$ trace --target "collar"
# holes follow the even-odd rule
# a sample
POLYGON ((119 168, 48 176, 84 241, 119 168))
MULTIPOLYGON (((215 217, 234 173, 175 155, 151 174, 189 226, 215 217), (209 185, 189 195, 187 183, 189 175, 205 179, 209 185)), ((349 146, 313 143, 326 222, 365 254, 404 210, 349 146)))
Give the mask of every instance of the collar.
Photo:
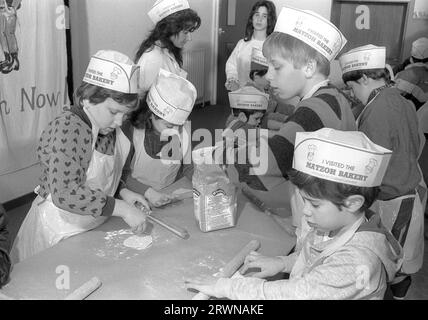
POLYGON ((428 69, 428 64, 426 63, 421 62, 418 62, 410 64, 405 67, 405 70, 408 69, 416 67, 423 67, 428 69))
POLYGON ((72 113, 76 115, 86 124, 92 129, 92 124, 89 118, 84 111, 82 107, 74 105, 72 105, 69 110, 72 113))
POLYGON ((328 84, 330 80, 328 79, 326 79, 316 84, 306 93, 304 97, 299 100, 302 100, 307 99, 313 96, 314 93, 319 89, 324 86, 328 85, 328 84))
POLYGON ((373 90, 370 94, 368 99, 368 103, 366 104, 369 104, 381 91, 385 89, 394 86, 391 84, 386 84, 386 85, 379 87, 373 90))

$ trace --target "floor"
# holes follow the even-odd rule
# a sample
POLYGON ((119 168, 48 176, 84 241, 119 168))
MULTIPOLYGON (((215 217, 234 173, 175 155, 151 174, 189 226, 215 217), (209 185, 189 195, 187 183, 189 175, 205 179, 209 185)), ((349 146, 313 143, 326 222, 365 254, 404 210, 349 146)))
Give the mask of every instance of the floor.
MULTIPOLYGON (((212 130, 220 127, 224 124, 229 112, 230 112, 228 108, 220 106, 207 106, 203 108, 197 108, 193 111, 190 119, 192 120, 192 130, 203 127, 212 130)), ((412 279, 412 286, 411 286, 406 299, 413 300, 428 300, 428 239, 425 239, 425 245, 424 264, 422 268, 412 279)), ((7 210, 8 224, 8 229, 12 240, 14 239, 24 218, 32 203, 28 202, 8 211, 7 210)), ((428 230, 428 219, 425 219, 425 230, 428 230)), ((389 297, 388 293, 386 297, 387 299, 389 297)))

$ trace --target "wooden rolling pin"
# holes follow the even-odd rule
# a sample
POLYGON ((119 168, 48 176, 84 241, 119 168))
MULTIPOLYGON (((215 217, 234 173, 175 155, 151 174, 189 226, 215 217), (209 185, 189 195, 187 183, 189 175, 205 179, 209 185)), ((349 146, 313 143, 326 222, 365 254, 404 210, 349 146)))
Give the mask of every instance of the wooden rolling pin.
POLYGON ((138 208, 147 212, 147 218, 149 220, 160 225, 161 226, 172 232, 178 236, 184 239, 188 239, 190 236, 188 232, 184 229, 178 226, 177 226, 170 222, 166 222, 163 220, 157 217, 153 217, 149 211, 148 213, 147 211, 140 202, 136 202, 135 205, 138 208))
POLYGON ((102 283, 101 282, 97 277, 94 277, 75 290, 64 299, 67 300, 82 300, 89 296, 91 294, 100 287, 102 283))
MULTIPOLYGON (((260 245, 261 245, 259 240, 252 240, 237 254, 235 256, 232 260, 230 260, 218 274, 218 277, 226 278, 230 278, 240 267, 244 262, 245 258, 251 251, 255 251, 259 249, 260 245)), ((194 296, 191 300, 207 300, 211 297, 203 293, 200 292, 194 296)))

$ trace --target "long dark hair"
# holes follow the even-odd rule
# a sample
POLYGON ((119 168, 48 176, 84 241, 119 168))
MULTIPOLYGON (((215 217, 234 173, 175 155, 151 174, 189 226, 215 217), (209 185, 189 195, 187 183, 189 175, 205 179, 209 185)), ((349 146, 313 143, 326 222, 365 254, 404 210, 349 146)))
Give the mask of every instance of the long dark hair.
POLYGON ((253 18, 254 15, 260 7, 266 7, 268 15, 267 20, 267 26, 266 35, 268 36, 273 32, 276 22, 277 17, 276 12, 276 8, 273 2, 264 0, 260 1, 258 1, 254 4, 252 8, 248 19, 247 22, 245 33, 244 41, 250 41, 254 33, 253 18))
POLYGON ((191 9, 185 9, 169 15, 158 22, 145 40, 141 44, 135 56, 135 63, 138 63, 138 61, 144 52, 151 50, 158 40, 161 42, 162 48, 167 48, 169 52, 173 54, 177 62, 181 67, 183 62, 182 55, 182 49, 175 46, 170 39, 171 36, 178 35, 182 30, 192 32, 200 27, 201 23, 201 19, 195 11, 191 9))

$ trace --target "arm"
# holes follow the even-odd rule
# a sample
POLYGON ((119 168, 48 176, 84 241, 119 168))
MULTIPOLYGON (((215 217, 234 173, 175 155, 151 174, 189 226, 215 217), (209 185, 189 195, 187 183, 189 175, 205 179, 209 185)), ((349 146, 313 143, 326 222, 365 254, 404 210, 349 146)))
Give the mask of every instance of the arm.
MULTIPOLYGON (((225 71, 226 73, 226 84, 233 82, 237 82, 239 86, 238 75, 238 57, 240 49, 243 43, 242 39, 238 41, 238 42, 228 59, 226 63, 225 71)), ((228 87, 228 85, 226 85, 226 89, 233 91, 237 89, 237 88, 228 87)))
POLYGON ((149 90, 151 86, 154 82, 158 74, 161 67, 162 67, 164 58, 160 52, 154 48, 152 50, 144 53, 139 59, 138 64, 140 67, 139 83, 140 95, 142 95, 149 90))
POLYGON ((9 233, 7 229, 7 224, 6 219, 5 212, 2 206, 0 204, 0 288, 8 281, 11 268, 11 261, 9 256, 10 242, 9 237, 9 233))

